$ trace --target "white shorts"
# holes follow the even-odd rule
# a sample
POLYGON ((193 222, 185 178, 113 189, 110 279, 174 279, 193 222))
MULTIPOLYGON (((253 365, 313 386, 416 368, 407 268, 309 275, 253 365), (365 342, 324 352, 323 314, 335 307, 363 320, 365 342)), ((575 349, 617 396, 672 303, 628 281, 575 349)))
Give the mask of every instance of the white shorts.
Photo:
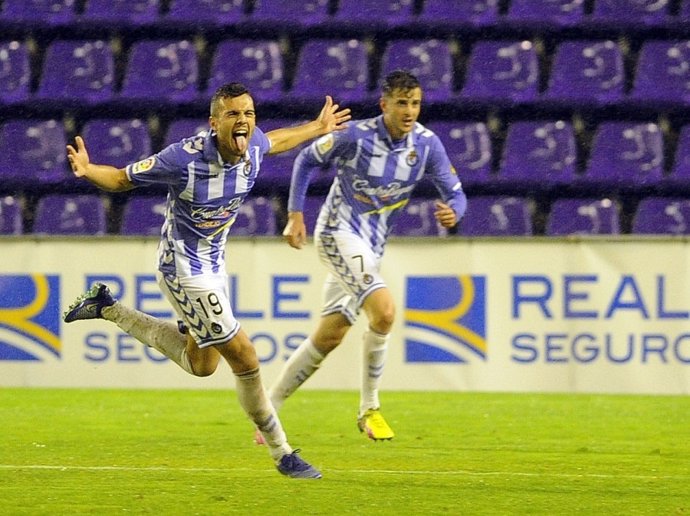
POLYGON ((330 270, 323 289, 324 304, 322 310, 322 316, 334 313, 342 313, 350 323, 354 324, 363 302, 370 293, 386 286, 379 272, 381 257, 376 255, 362 238, 352 233, 343 231, 315 232, 315 242, 321 262, 330 270))
POLYGON ((229 299, 229 290, 227 274, 207 274, 195 276, 181 277, 170 275, 164 275, 158 271, 157 278, 161 290, 172 305, 180 319, 184 322, 199 348, 226 343, 230 340, 239 332, 240 324, 234 317, 229 299))

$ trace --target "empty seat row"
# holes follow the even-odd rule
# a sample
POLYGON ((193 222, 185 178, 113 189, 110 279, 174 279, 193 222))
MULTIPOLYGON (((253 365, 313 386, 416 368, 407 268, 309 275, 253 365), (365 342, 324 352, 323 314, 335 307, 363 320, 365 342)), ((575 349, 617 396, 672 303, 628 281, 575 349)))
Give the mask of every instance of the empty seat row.
MULTIPOLYGON (((40 198, 35 209, 32 234, 67 235, 105 235, 108 231, 108 200, 97 194, 51 194, 40 198)), ((463 236, 529 236, 534 234, 535 206, 528 197, 498 196, 469 197, 467 212, 456 233, 463 236)), ((608 198, 559 198, 553 202, 548 212, 544 234, 548 236, 589 235, 616 235, 622 233, 621 220, 623 216, 618 202, 608 198)), ((634 213, 630 232, 637 234, 657 234, 690 235, 690 199, 650 197, 641 200, 634 213)), ((120 234, 136 236, 159 236, 165 217, 165 198, 157 196, 132 196, 125 204, 118 226, 120 234)), ((234 236, 278 236, 277 218, 281 209, 276 199, 256 195, 247 200, 242 206, 231 231, 234 236)), ((391 235, 410 237, 447 236, 449 232, 434 219, 435 200, 414 197, 402 210, 391 231, 391 235)), ((0 235, 20 235, 25 233, 22 199, 11 196, 0 197, 0 235)), ((308 196, 305 207, 305 221, 309 235, 313 233, 318 211, 324 200, 324 196, 308 196)))
MULTIPOLYGON (((232 40, 219 42, 213 53, 209 79, 201 86, 199 54, 192 40, 144 40, 135 42, 127 54, 121 55, 126 64, 121 86, 115 75, 117 59, 108 40, 56 40, 48 46, 36 91, 31 90, 31 59, 28 43, 21 41, 0 41, 0 104, 47 102, 53 105, 91 106, 115 101, 167 103, 206 103, 217 87, 231 80, 244 81, 258 101, 277 102, 286 99, 307 102, 321 102, 325 94, 331 94, 341 103, 372 101, 377 98, 380 84, 370 89, 371 47, 362 39, 310 39, 300 48, 291 87, 287 88, 288 74, 279 42, 272 40, 232 40)), ((600 106, 628 103, 665 107, 690 104, 690 40, 650 40, 644 42, 637 57, 632 82, 626 75, 624 50, 611 39, 563 41, 555 50, 546 89, 540 92, 540 51, 534 42, 527 40, 497 40, 476 42, 469 51, 468 62, 461 81, 457 74, 455 43, 438 39, 414 40, 390 40, 384 49, 378 81, 393 69, 407 68, 418 76, 425 92, 425 103, 473 102, 510 105, 536 103, 563 107, 600 106)))
POLYGON ((99 24, 106 28, 153 26, 178 26, 193 27, 201 23, 211 26, 226 26, 248 24, 258 28, 285 27, 311 28, 321 26, 334 26, 370 31, 404 27, 445 27, 451 29, 488 26, 504 23, 565 27, 585 25, 644 26, 657 27, 690 20, 690 9, 687 2, 683 2, 678 10, 670 0, 595 0, 591 13, 586 11, 585 2, 570 0, 512 0, 505 16, 499 15, 499 2, 491 0, 376 0, 86 0, 82 8, 77 9, 78 3, 73 0, 4 0, 0 14, 0 23, 34 23, 56 27, 84 24, 99 24))
MULTIPOLYGON (((504 186, 503 190, 541 190, 568 186, 585 189, 648 189, 656 187, 690 187, 690 124, 680 128, 673 155, 667 156, 665 135, 657 122, 634 122, 608 121, 600 123, 594 132, 588 156, 582 156, 573 122, 564 120, 514 121, 508 126, 505 141, 499 149, 484 121, 431 121, 425 125, 438 135, 466 188, 504 186), (585 162, 583 170, 579 170, 579 162, 585 162)), ((0 124, 0 180, 5 188, 29 189, 49 185, 69 185, 75 182, 67 166, 65 150, 67 135, 62 122, 55 120, 33 120, 13 119, 0 124)), ((91 161, 122 167, 151 155, 153 151, 148 125, 140 119, 94 119, 85 123, 80 132, 89 146, 91 161)), ((282 194, 288 188, 293 162, 300 148, 265 158, 257 187, 282 194)), ((178 141, 208 127, 207 120, 181 119, 170 123, 164 139, 164 145, 178 141)), ((301 123, 299 119, 265 119, 258 125, 266 131, 301 123)), ((315 187, 325 187, 333 176, 324 174, 314 180, 315 187)), ((430 186, 425 182, 420 188, 427 191, 430 186)))

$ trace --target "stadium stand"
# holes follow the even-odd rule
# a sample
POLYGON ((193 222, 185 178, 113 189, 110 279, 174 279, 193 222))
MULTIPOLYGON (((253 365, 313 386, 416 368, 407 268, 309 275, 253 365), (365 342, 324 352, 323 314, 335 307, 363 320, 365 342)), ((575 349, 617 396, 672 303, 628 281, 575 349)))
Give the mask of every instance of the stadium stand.
POLYGON ((138 236, 155 236, 160 235, 165 215, 165 197, 149 196, 132 196, 127 201, 124 207, 122 218, 122 226, 120 231, 123 235, 138 236))
POLYGON ((439 224, 434 217, 435 205, 435 200, 417 199, 412 199, 399 213, 391 229, 391 235, 398 236, 420 237, 427 236, 446 236, 449 232, 439 224))
POLYGON ((42 197, 37 204, 34 222, 33 232, 41 234, 62 235, 104 235, 107 229, 106 208, 100 196, 93 194, 72 195, 68 194, 49 194, 42 197))
MULTIPOLYGON (((79 133, 88 139, 93 160, 123 165, 208 128, 208 101, 215 88, 226 81, 240 80, 249 86, 257 102, 258 125, 266 131, 312 118, 328 93, 360 118, 377 115, 380 81, 387 72, 400 66, 412 69, 423 80, 425 100, 420 121, 439 135, 470 199, 494 198, 487 208, 493 222, 472 230, 471 218, 480 208, 476 201, 457 234, 549 234, 551 214, 560 201, 613 199, 621 233, 636 231, 646 199, 674 200, 665 219, 677 220, 690 188, 690 0, 271 0, 1 0, 0 11, 0 197, 19 199, 22 232, 34 231, 35 207, 46 194, 90 194, 89 186, 74 180, 68 169, 64 148, 79 133), (531 219, 528 229, 501 228, 502 212, 531 219)), ((285 200, 295 152, 266 158, 254 193, 272 200, 278 221, 284 220, 285 200)), ((125 231, 123 200, 98 192, 116 221, 108 222, 109 231, 125 231)), ((312 196, 323 196, 334 175, 332 169, 313 179, 312 196)), ((438 193, 425 179, 414 192, 419 203, 430 202, 438 193)))
POLYGON ((270 198, 262 196, 256 196, 246 200, 241 206, 236 219, 232 226, 232 234, 236 236, 276 236, 277 230, 276 218, 277 216, 274 201, 270 198))
POLYGON ((637 234, 659 234, 682 235, 690 234, 690 200, 683 198, 671 198, 647 197, 640 202, 635 212, 632 229, 632 233, 637 234))
POLYGON ((610 199, 557 199, 552 206, 547 223, 546 234, 552 236, 579 235, 585 234, 590 235, 615 235, 620 233, 619 208, 616 202, 610 199))
POLYGON ((21 235, 24 231, 24 225, 22 213, 22 202, 20 198, 16 196, 9 195, 0 197, 0 234, 5 235, 21 235))
POLYGON ((533 234, 532 207, 528 199, 519 197, 499 196, 478 196, 469 198, 466 217, 462 220, 459 226, 459 234, 465 236, 528 236, 533 234))

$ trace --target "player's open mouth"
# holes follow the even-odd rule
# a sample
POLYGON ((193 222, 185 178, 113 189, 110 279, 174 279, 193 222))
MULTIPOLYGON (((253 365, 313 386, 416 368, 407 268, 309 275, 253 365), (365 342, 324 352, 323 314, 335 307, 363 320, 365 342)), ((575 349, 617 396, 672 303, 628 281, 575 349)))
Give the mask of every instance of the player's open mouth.
POLYGON ((233 132, 232 137, 237 148, 241 153, 245 152, 247 148, 247 142, 248 130, 244 129, 240 129, 233 132))

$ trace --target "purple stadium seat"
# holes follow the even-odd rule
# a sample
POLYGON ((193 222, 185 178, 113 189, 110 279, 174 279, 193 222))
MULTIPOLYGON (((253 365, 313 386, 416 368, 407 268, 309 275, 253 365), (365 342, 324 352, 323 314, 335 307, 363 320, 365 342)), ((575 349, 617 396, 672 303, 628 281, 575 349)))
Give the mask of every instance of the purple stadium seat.
POLYGON ((37 120, 23 119, 21 120, 9 120, 0 126, 0 167, 5 173, 5 184, 23 188, 67 182, 72 176, 67 166, 66 153, 66 138, 63 124, 56 120, 37 120))
POLYGON ((26 25, 32 27, 38 27, 42 26, 51 27, 65 26, 71 24, 75 19, 75 0, 3 0, 0 12, 0 22, 26 25))
POLYGON ((58 40, 50 44, 47 50, 40 82, 36 95, 38 99, 50 102, 68 102, 81 105, 85 104, 91 105, 109 101, 113 98, 115 69, 115 61, 109 42, 101 40, 58 40))
POLYGON ((101 28, 105 27, 110 28, 152 26, 159 21, 160 0, 86 0, 85 6, 81 19, 84 22, 95 25, 101 28))
POLYGON ((250 25, 255 25, 265 30, 291 28, 310 29, 325 23, 329 18, 329 0, 255 0, 253 8, 248 20, 250 25))
POLYGON ((7 235, 19 235, 23 233, 22 201, 19 197, 10 195, 6 196, 0 196, 0 234, 7 235))
POLYGON ((440 225, 436 220, 434 216, 435 209, 435 200, 429 199, 411 199, 406 206, 399 211, 391 229, 391 235, 398 236, 418 237, 427 236, 446 236, 448 233, 447 229, 440 225))
POLYGON ((690 102, 690 51, 690 41, 656 40, 648 40, 643 43, 637 63, 634 81, 630 97, 641 102, 658 103, 667 106, 687 106, 690 102))
POLYGON ((618 27, 659 27, 670 21, 669 10, 669 0, 594 0, 594 7, 588 24, 614 29, 618 27))
MULTIPOLYGON (((261 191, 275 193, 287 193, 290 183, 293 164, 298 152, 305 146, 303 145, 286 152, 267 156, 266 156, 262 163, 255 187, 261 191)), ((280 128, 298 125, 305 122, 305 120, 291 119, 267 119, 259 121, 257 125, 264 133, 280 128)))
POLYGON ((561 28, 577 26, 584 19, 584 0, 511 0, 506 17, 507 22, 512 25, 545 28, 561 28))
POLYGON ((576 176, 577 148, 573 127, 569 122, 559 121, 528 121, 514 122, 509 126, 498 174, 500 181, 509 183, 519 187, 529 188, 572 184, 576 176))
POLYGON ((214 54, 206 95, 210 97, 216 89, 226 83, 234 81, 242 82, 251 92, 256 102, 274 102, 280 100, 283 94, 284 72, 283 59, 279 42, 266 40, 228 40, 220 42, 214 54), (227 65, 232 62, 232 66, 227 65))
POLYGON ((368 97, 368 54, 366 44, 362 41, 354 39, 348 40, 335 40, 311 39, 305 43, 300 51, 296 68, 294 83, 289 95, 294 100, 321 104, 327 94, 335 95, 335 101, 344 105, 348 103, 365 101, 368 97))
POLYGON ((89 146, 89 154, 92 162, 112 165, 121 168, 127 165, 148 157, 152 152, 150 137, 146 122, 138 119, 121 120, 113 119, 93 119, 86 123, 83 128, 82 135, 89 146))
POLYGON ((308 195, 306 198, 303 212, 305 225, 308 235, 313 235, 315 226, 319 215, 319 212, 327 196, 308 195))
POLYGON ((559 236, 578 234, 603 235, 620 234, 620 229, 618 205, 609 198, 603 199, 559 199, 554 202, 547 220, 546 235, 559 236))
POLYGON ((686 235, 690 234, 690 200, 681 198, 668 198, 648 197, 641 200, 634 215, 632 227, 632 233, 639 234, 661 234, 686 235))
POLYGON ((602 122, 595 132, 588 163, 582 178, 585 182, 606 187, 637 187, 658 185, 663 179, 664 157, 664 147, 662 133, 660 127, 654 123, 626 122, 602 122))
MULTIPOLYGON (((492 164, 493 154, 491 138, 489 130, 484 122, 462 121, 438 121, 429 123, 425 126, 433 131, 442 141, 452 164, 455 168, 464 187, 483 186, 491 184, 494 180, 492 176, 492 164)), ((426 189, 426 187, 420 184, 420 188, 426 189)))
POLYGON ((124 207, 122 218, 122 225, 119 233, 124 235, 157 236, 161 235, 161 229, 165 219, 166 200, 165 196, 134 196, 129 198, 124 207))
POLYGON ((625 77, 624 60, 620 47, 613 40, 589 41, 565 41, 557 47, 548 86, 542 98, 567 106, 609 105, 622 100, 624 96, 625 77))
POLYGON ((0 41, 0 104, 14 104, 23 102, 29 99, 30 93, 31 70, 30 65, 30 55, 28 46, 26 42, 16 41, 0 41))
POLYGON ((337 9, 333 17, 334 26, 339 28, 365 30, 367 31, 399 27, 413 23, 413 14, 414 4, 413 0, 339 0, 337 9))
POLYGON ((468 207, 465 215, 459 225, 459 234, 466 236, 521 236, 532 235, 533 231, 532 220, 532 205, 526 198, 499 196, 478 196, 468 198, 468 207))
POLYGON ((100 196, 92 194, 75 195, 59 194, 49 194, 39 199, 36 209, 33 229, 33 233, 71 235, 102 235, 106 233, 106 208, 100 196))
POLYGON ((461 98, 472 101, 505 104, 510 104, 530 102, 536 100, 538 94, 539 72, 538 56, 534 44, 529 41, 479 41, 474 44, 470 56, 464 86, 461 92, 461 98))
POLYGON ((673 159, 673 163, 669 174, 664 180, 673 185, 685 185, 690 184, 690 125, 686 125, 681 128, 678 138, 673 159))
POLYGON ((226 27, 236 25, 244 21, 246 8, 244 0, 171 0, 169 11, 161 19, 161 26, 169 25, 204 28, 210 27, 226 27))
POLYGON ((195 135, 202 131, 210 130, 208 119, 178 119, 171 122, 167 129, 163 145, 164 148, 173 143, 179 142, 181 140, 195 135))
POLYGON ((247 198, 240 208, 237 217, 230 230, 231 235, 236 236, 274 236, 277 234, 276 217, 276 211, 273 200, 267 197, 258 196, 247 198))
POLYGON ((131 49, 126 69, 121 95, 123 99, 137 101, 169 103, 182 103, 195 101, 198 97, 198 60, 194 44, 188 40, 147 40, 134 43, 131 49))
POLYGON ((409 40, 395 40, 388 43, 383 55, 382 68, 379 78, 379 87, 388 73, 397 69, 406 69, 416 75, 422 86, 425 104, 444 103, 450 102, 453 91, 454 76, 453 71, 453 59, 449 43, 445 41, 435 39, 417 40, 409 40))
POLYGON ((418 21, 421 25, 433 30, 446 29, 454 29, 466 27, 486 27, 495 24, 498 19, 498 0, 425 0, 418 21))

